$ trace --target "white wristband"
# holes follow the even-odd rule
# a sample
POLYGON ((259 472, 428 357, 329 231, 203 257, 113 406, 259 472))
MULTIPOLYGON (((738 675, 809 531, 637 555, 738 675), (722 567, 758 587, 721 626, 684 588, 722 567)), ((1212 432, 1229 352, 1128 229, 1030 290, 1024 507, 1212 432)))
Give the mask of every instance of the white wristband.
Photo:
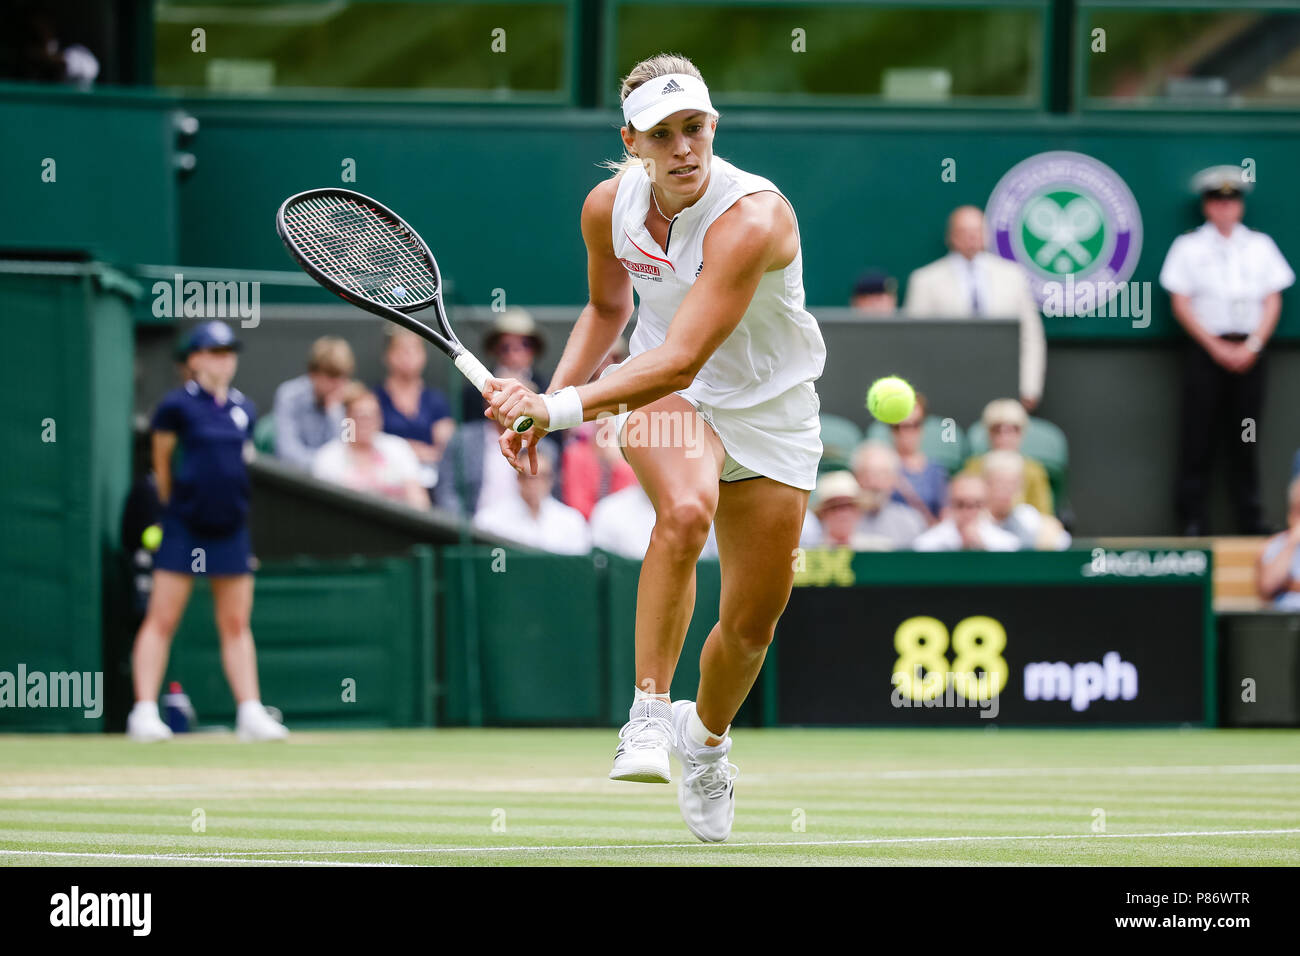
POLYGON ((542 396, 547 412, 549 423, 546 427, 547 431, 554 431, 575 427, 583 422, 583 406, 576 387, 570 386, 553 393, 542 396))

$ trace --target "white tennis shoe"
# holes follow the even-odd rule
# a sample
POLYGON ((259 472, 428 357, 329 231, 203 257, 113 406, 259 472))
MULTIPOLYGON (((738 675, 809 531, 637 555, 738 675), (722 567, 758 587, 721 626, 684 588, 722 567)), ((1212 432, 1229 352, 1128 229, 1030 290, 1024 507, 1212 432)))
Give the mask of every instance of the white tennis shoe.
POLYGON ((237 714, 237 736, 240 741, 258 741, 281 740, 289 737, 289 731, 284 725, 273 718, 262 705, 246 702, 239 706, 237 714))
POLYGON ((738 768, 727 759, 732 743, 729 734, 719 746, 697 746, 688 735, 688 722, 695 706, 693 701, 680 700, 673 703, 672 712, 675 743, 674 751, 682 766, 682 776, 678 784, 678 802, 686 825, 695 836, 704 842, 723 842, 730 836, 734 818, 734 780, 739 774, 738 768))
POLYGON ((172 739, 173 731, 161 720, 156 704, 143 706, 137 703, 128 714, 127 727, 127 738, 140 742, 153 742, 172 739))
POLYGON ((608 775, 610 779, 623 781, 666 784, 671 782, 670 753, 673 746, 672 711, 665 700, 641 700, 632 705, 628 721, 619 732, 620 743, 615 755, 613 767, 608 775))

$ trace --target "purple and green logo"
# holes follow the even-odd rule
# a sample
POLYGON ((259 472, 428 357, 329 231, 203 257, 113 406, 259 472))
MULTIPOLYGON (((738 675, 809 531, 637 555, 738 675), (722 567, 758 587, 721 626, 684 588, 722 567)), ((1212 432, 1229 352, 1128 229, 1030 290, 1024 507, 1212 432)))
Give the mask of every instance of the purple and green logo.
POLYGON ((988 249, 1025 267, 1040 307, 1049 297, 1058 296, 1063 283, 1080 290, 1087 286, 1099 306, 1132 277, 1141 252, 1142 228, 1139 206, 1126 184, 1111 168, 1090 156, 1070 151, 1050 151, 1030 157, 1013 166, 994 187, 985 211, 988 249))

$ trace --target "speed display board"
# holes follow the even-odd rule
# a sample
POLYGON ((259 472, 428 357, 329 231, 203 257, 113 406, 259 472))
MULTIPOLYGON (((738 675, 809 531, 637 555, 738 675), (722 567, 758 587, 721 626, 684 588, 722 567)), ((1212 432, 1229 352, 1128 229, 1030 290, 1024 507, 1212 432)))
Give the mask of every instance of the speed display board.
POLYGON ((775 694, 775 719, 783 724, 978 725, 994 722, 1022 725, 1213 723, 1210 553, 1202 551, 1097 551, 1001 554, 853 554, 849 552, 809 552, 777 631, 776 662, 767 692, 775 694))

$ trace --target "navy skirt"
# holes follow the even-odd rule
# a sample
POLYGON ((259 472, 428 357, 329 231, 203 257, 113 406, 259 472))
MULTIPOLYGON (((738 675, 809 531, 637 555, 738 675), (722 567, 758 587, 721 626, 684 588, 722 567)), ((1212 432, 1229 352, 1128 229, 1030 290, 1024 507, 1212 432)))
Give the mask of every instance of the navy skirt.
POLYGON ((252 573, 251 542, 247 523, 230 535, 212 536, 199 533, 180 520, 165 516, 161 522, 163 532, 162 541, 153 561, 154 568, 184 574, 211 576, 231 576, 252 573))

